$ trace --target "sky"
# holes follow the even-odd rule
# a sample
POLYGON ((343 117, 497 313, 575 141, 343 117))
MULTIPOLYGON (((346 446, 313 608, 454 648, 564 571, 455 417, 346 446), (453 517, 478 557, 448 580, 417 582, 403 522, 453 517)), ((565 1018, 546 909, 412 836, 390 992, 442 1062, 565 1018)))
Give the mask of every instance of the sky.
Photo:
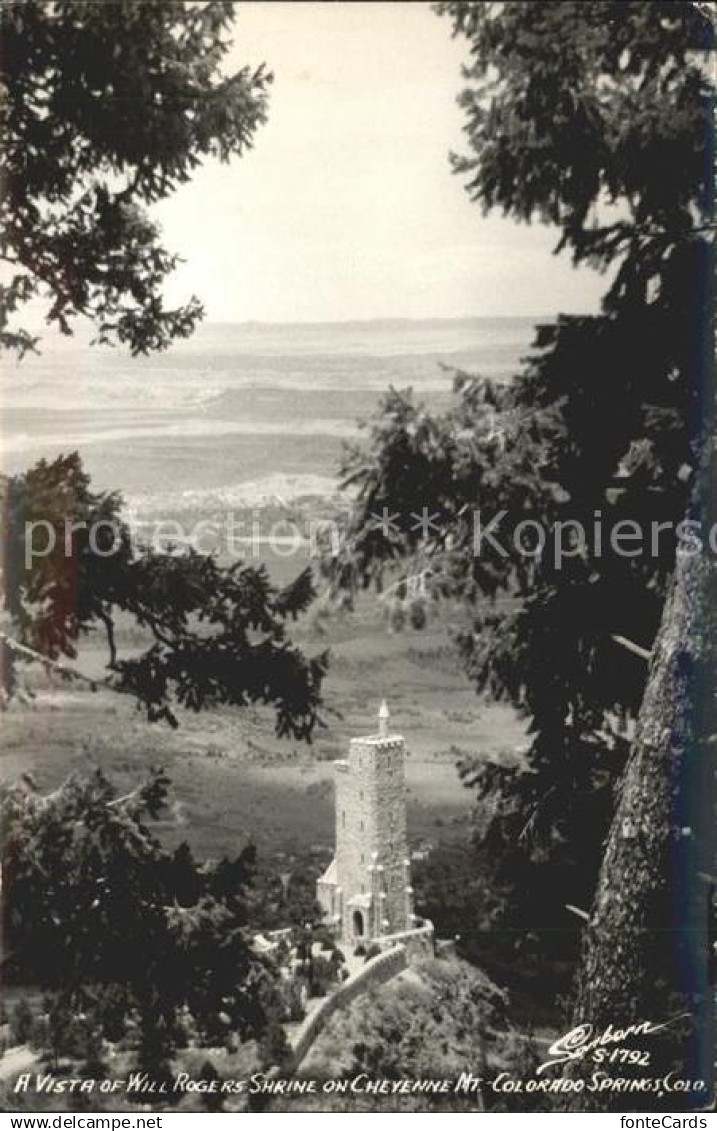
POLYGON ((234 45, 228 67, 265 62, 275 72, 267 124, 258 130, 252 151, 226 165, 210 162, 196 172, 191 183, 154 209, 168 247, 187 259, 167 288, 168 299, 179 302, 195 292, 204 302, 209 321, 312 321, 513 315, 527 316, 596 311, 606 281, 589 269, 574 270, 566 257, 552 255, 558 233, 539 225, 519 225, 497 216, 484 217, 449 167, 448 152, 462 149, 462 113, 456 102, 468 45, 451 37, 449 21, 436 15, 428 3, 280 2, 254 1, 237 5, 234 45))

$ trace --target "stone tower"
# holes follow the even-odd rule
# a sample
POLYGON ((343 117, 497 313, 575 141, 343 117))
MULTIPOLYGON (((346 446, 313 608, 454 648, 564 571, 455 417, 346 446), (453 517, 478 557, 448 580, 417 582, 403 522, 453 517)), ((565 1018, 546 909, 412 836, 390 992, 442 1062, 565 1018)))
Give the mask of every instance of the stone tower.
POLYGON ((317 884, 317 896, 327 920, 346 943, 369 942, 382 936, 398 934, 412 928, 415 924, 406 831, 405 742, 400 735, 390 733, 388 709, 384 701, 379 711, 378 734, 351 740, 347 759, 335 762, 336 856, 317 884))

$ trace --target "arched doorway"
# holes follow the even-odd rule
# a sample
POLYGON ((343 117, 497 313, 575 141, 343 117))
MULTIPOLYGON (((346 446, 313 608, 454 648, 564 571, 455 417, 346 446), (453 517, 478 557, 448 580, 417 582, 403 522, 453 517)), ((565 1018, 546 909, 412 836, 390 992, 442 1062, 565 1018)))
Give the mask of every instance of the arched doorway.
POLYGON ((355 937, 363 937, 364 933, 364 920, 361 911, 355 910, 353 914, 353 931, 355 937))

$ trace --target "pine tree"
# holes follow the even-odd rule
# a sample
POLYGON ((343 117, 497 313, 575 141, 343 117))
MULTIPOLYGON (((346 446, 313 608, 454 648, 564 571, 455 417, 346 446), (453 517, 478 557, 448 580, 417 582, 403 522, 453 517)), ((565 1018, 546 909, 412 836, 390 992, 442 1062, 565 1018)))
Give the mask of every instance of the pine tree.
MULTIPOLYGON (((9 0, 0 7, 4 108, 0 129, 0 258, 9 268, 0 292, 0 347, 21 356, 38 345, 21 321, 25 303, 44 306, 47 323, 70 335, 78 318, 91 321, 99 344, 124 345, 134 354, 161 350, 191 333, 203 313, 199 300, 167 310, 161 292, 178 259, 165 249, 147 209, 179 188, 206 157, 226 161, 245 153, 266 116, 270 75, 263 66, 225 73, 235 4, 222 0, 187 5, 181 0, 9 0)), ((109 685, 135 696, 152 718, 177 723, 173 704, 196 710, 214 704, 268 703, 275 708, 279 733, 308 738, 314 725, 325 659, 308 660, 286 640, 286 622, 305 608, 314 594, 308 571, 277 593, 263 569, 222 568, 209 555, 156 553, 131 543, 118 493, 96 494, 76 453, 57 457, 1 482, 5 519, 2 601, 12 621, 0 635, 0 675, 4 700, 16 692, 15 661, 55 661, 54 670, 74 674, 56 661, 75 657, 78 638, 97 627, 107 636, 109 685), (125 660, 116 653, 115 619, 126 613, 153 638, 141 656, 125 660), (54 550, 33 557, 32 531, 39 528, 54 550), (68 522, 80 525, 68 535, 68 522)))
POLYGON ((85 778, 74 777, 49 794, 41 794, 29 780, 0 790, 2 828, 4 953, 11 956, 13 977, 19 982, 37 984, 50 995, 50 1044, 55 1062, 64 1055, 88 1059, 95 1032, 115 1041, 122 1038, 130 1022, 140 1021, 142 1066, 163 1074, 181 1034, 184 1016, 188 1013, 200 1041, 223 1041, 229 1032, 247 1040, 261 1037, 274 1022, 280 997, 271 968, 254 954, 247 930, 247 901, 254 870, 254 851, 247 847, 235 860, 199 863, 184 849, 179 870, 175 856, 162 846, 152 826, 166 803, 168 781, 157 773, 129 794, 121 794, 100 771, 85 778))
MULTIPOLYGON (((558 250, 609 274, 601 313, 593 317, 565 317, 539 328, 531 357, 509 386, 458 373, 454 406, 442 414, 429 412, 409 395, 391 391, 365 442, 349 452, 342 470, 358 496, 342 551, 326 565, 336 589, 379 581, 389 570, 424 581, 434 597, 458 598, 471 612, 459 638, 469 674, 479 688, 512 701, 530 720, 526 766, 463 765, 466 780, 478 793, 478 838, 501 922, 536 934, 543 961, 555 956, 563 939, 572 947, 566 903, 590 909, 619 783, 646 685, 647 663, 656 643, 680 548, 693 544, 678 524, 692 518, 698 470, 713 435, 711 248, 712 188, 710 137, 713 89, 704 62, 713 40, 710 19, 697 5, 598 2, 539 3, 445 3, 436 5, 471 48, 462 95, 468 153, 453 159, 473 201, 524 222, 536 219, 553 225, 559 234, 558 250), (411 519, 425 507, 437 520, 429 538, 411 519), (641 550, 620 540, 627 523, 642 532, 641 550), (388 532, 375 520, 382 512, 401 516, 388 532)), ((609 962, 620 942, 609 927, 602 936, 600 961, 609 962)), ((703 489, 696 508, 705 533, 708 516, 703 489)), ((675 688, 665 701, 684 706, 684 693, 675 688)), ((619 890, 615 869, 605 890, 619 890)), ((663 843, 673 835, 664 824, 659 832, 663 843)))

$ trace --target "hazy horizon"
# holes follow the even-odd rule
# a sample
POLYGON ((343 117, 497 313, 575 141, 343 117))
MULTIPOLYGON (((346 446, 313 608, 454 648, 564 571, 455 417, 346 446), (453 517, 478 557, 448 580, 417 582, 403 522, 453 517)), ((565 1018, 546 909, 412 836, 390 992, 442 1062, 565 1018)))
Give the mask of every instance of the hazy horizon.
MULTIPOLYGON (((355 317, 300 319, 240 318, 220 318, 204 317, 188 337, 175 339, 169 347, 170 351, 184 342, 189 342, 204 329, 212 327, 313 327, 375 325, 395 326, 419 324, 489 322, 506 321, 536 323, 557 318, 561 312, 551 313, 514 314, 508 313, 452 315, 355 317)), ((32 317, 24 317, 24 323, 31 331, 42 335, 37 346, 41 352, 45 342, 53 346, 59 342, 71 346, 73 339, 96 336, 97 330, 89 320, 80 317, 74 324, 70 335, 63 334, 56 326, 48 326, 32 311, 32 317)), ((128 347, 110 343, 96 346, 98 350, 124 350, 128 347)), ((577 317, 590 315, 591 311, 575 311, 568 315, 577 317)))
POLYGON ((437 315, 415 316, 381 316, 373 317, 314 319, 284 319, 280 320, 259 318, 243 319, 213 319, 205 318, 198 329, 202 326, 220 326, 224 325, 241 326, 315 326, 371 324, 384 324, 399 325, 405 323, 460 322, 509 320, 530 321, 552 316, 536 314, 509 314, 502 313, 486 315, 437 315))
POLYGON ((371 320, 326 323, 209 322, 167 351, 133 359, 126 349, 87 349, 89 326, 78 336, 47 342, 47 348, 18 365, 5 385, 2 464, 6 473, 20 472, 38 459, 78 450, 96 488, 118 490, 147 509, 177 512, 220 509, 241 500, 293 495, 330 495, 345 441, 359 436, 358 422, 375 412, 388 388, 413 388, 416 397, 438 412, 452 401, 453 372, 475 372, 498 381, 511 380, 534 339, 533 319, 504 317, 455 319, 371 320))
MULTIPOLYGON (((182 305, 194 294, 206 309, 205 325, 307 326, 510 318, 542 320, 564 314, 597 314, 606 278, 589 267, 574 268, 568 255, 554 255, 560 232, 541 223, 518 223, 494 210, 487 215, 467 197, 463 179, 452 173, 448 154, 465 151, 464 114, 457 103, 468 46, 427 3, 260 2, 237 4, 233 44, 224 62, 227 72, 264 62, 274 73, 266 124, 258 129, 251 150, 227 163, 207 159, 173 195, 147 209, 161 231, 162 243, 181 260, 163 288, 167 307, 182 305)), ((17 321, 31 329, 44 331, 49 349, 59 338, 43 327, 44 301, 32 300, 17 321)))

